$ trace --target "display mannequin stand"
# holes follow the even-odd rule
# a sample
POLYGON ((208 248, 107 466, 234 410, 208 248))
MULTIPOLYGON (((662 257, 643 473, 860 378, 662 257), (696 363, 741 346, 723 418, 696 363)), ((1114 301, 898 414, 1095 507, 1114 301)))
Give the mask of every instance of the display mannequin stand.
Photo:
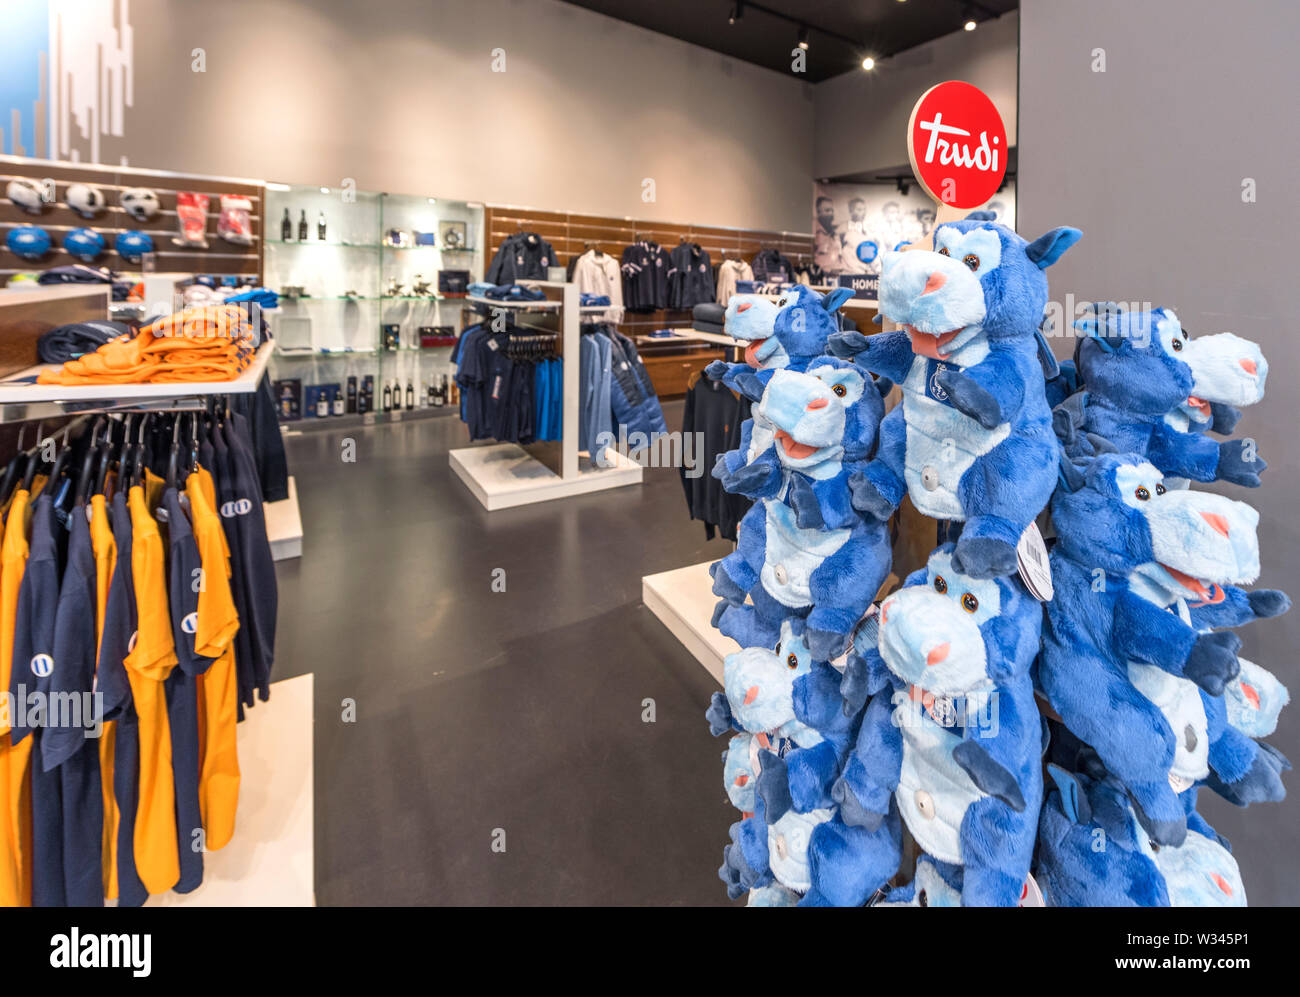
POLYGON ((563 431, 557 454, 554 444, 536 444, 526 447, 513 443, 468 447, 449 452, 450 466, 485 508, 490 511, 642 483, 642 466, 611 449, 606 451, 609 468, 580 467, 578 441, 580 398, 580 309, 578 287, 571 283, 531 282, 529 286, 560 289, 559 299, 518 303, 472 298, 468 300, 493 308, 520 312, 559 312, 563 359, 563 431))

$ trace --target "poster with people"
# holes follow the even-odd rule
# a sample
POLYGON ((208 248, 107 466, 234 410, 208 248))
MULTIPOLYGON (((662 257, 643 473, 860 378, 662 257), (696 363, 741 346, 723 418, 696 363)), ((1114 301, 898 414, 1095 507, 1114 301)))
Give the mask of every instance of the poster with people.
MULTIPOLYGON (((813 223, 815 263, 828 274, 853 274, 878 273, 881 252, 899 249, 930 234, 935 224, 935 204, 917 185, 911 185, 907 194, 901 194, 895 186, 884 184, 815 184, 813 223)), ((1015 229, 1015 183, 1009 180, 986 207, 995 212, 999 221, 1015 229)))

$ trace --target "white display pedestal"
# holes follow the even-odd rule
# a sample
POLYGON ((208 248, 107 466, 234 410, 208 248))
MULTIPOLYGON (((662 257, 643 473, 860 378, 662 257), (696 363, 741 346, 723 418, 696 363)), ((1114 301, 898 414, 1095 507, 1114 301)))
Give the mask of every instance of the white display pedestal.
POLYGON ((723 663, 726 656, 740 649, 735 641, 722 635, 710 622, 718 597, 711 591, 712 581, 708 571, 712 561, 702 563, 642 577, 642 601, 722 686, 723 680, 723 663))
POLYGON ((614 466, 596 469, 581 459, 578 447, 580 395, 580 297, 574 283, 528 282, 531 286, 560 289, 561 298, 532 302, 504 302, 487 299, 469 299, 490 307, 518 313, 534 312, 559 314, 563 351, 563 389, 562 434, 557 472, 528 453, 523 447, 513 443, 456 449, 449 452, 450 466, 485 508, 490 511, 642 483, 642 466, 610 450, 605 451, 614 466))
POLYGON ((204 854, 204 881, 199 888, 184 896, 173 892, 149 898, 148 906, 314 906, 313 674, 272 683, 270 700, 246 711, 246 719, 236 727, 241 780, 235 831, 231 841, 221 850, 204 854))
POLYGON ((291 475, 288 479, 288 497, 280 501, 264 503, 264 511, 267 534, 274 560, 278 561, 301 556, 303 533, 295 478, 291 475))
POLYGON ((643 468, 635 462, 609 451, 616 465, 605 469, 584 468, 572 477, 562 477, 531 456, 519 444, 505 443, 490 446, 464 448, 450 451, 450 466, 485 508, 490 511, 641 483, 643 468))

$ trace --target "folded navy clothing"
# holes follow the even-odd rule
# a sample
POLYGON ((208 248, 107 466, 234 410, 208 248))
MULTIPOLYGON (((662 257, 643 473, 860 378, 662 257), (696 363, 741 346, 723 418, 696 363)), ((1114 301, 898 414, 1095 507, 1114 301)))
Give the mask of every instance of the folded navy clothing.
POLYGON ((83 264, 72 264, 53 267, 41 274, 37 282, 43 285, 65 283, 111 283, 113 279, 112 271, 106 267, 93 267, 83 264))
POLYGON ((482 292, 484 296, 496 300, 521 301, 536 301, 545 300, 545 295, 540 289, 514 284, 504 284, 502 285, 495 285, 482 292))
POLYGON ((92 321, 64 325, 49 330, 38 338, 38 356, 43 363, 63 363, 94 351, 113 339, 131 333, 131 328, 123 323, 108 321, 92 321))
POLYGON ((721 326, 725 319, 725 307, 714 302, 696 304, 693 308, 692 312, 694 325, 698 328, 702 321, 714 325, 721 326))
POLYGON ((580 306, 585 307, 607 307, 611 305, 611 300, 609 295, 605 294, 580 293, 580 306))

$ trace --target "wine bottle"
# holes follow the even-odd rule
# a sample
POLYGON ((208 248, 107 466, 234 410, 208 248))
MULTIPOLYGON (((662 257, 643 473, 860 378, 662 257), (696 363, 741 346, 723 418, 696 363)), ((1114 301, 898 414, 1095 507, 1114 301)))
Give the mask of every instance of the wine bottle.
POLYGON ((298 226, 298 237, 299 241, 308 241, 308 223, 306 217, 305 209, 302 209, 298 226))
POLYGON ((426 386, 426 403, 427 407, 435 407, 437 403, 435 399, 436 389, 433 381, 431 379, 426 386))
POLYGON ((391 386, 385 382, 382 395, 382 407, 384 412, 390 412, 393 408, 391 386))
POLYGON ((281 241, 288 242, 292 241, 293 235, 293 224, 287 207, 286 205, 281 224, 281 241))
POLYGON ((315 408, 315 413, 318 418, 326 418, 329 414, 329 395, 325 386, 319 386, 315 408))
POLYGON ((358 394, 357 377, 355 375, 347 377, 346 402, 346 412, 350 414, 356 414, 358 411, 358 394))
POLYGON ((392 406, 394 411, 400 411, 402 408, 402 391, 399 379, 395 379, 393 383, 392 396, 392 406))
POLYGON ((345 415, 346 405, 344 392, 340 386, 335 386, 332 401, 332 413, 335 417, 345 415))
POLYGON ((409 378, 406 388, 405 402, 407 410, 413 410, 415 407, 415 398, 413 382, 409 378))
POLYGON ((326 241, 326 223, 323 211, 321 211, 319 215, 317 227, 318 240, 322 241, 326 241))

